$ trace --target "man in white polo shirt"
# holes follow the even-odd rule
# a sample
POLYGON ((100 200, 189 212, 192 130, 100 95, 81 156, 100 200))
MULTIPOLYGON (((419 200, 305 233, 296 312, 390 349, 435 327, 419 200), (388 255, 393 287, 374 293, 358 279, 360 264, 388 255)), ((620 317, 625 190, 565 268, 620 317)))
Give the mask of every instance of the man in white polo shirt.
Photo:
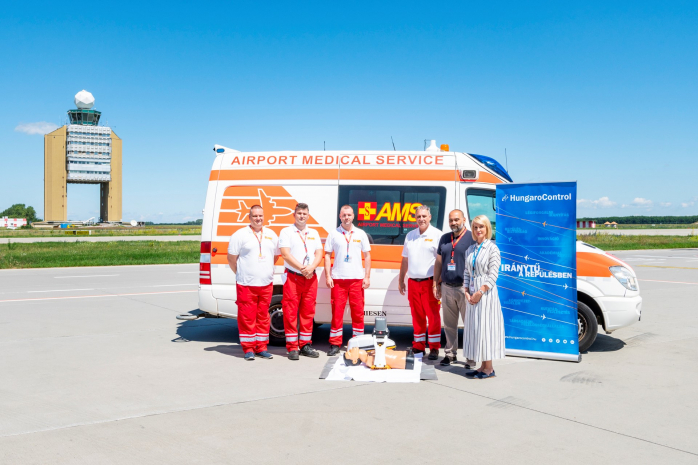
POLYGON ((325 243, 325 271, 327 287, 331 289, 332 318, 329 341, 330 349, 327 355, 331 356, 339 354, 343 339, 343 315, 348 299, 351 313, 353 336, 364 334, 364 290, 370 286, 370 278, 371 260, 370 253, 371 247, 367 236, 364 231, 353 226, 354 214, 353 208, 347 204, 340 208, 340 216, 341 224, 335 231, 331 231, 325 243), (334 252, 334 262, 331 267, 331 256, 334 252), (365 262, 365 268, 362 264, 362 252, 365 262))
POLYGON ((316 358, 320 355, 312 347, 312 334, 318 285, 315 270, 323 258, 323 248, 320 237, 317 231, 307 227, 306 223, 309 217, 309 206, 304 203, 298 203, 295 208, 294 214, 295 224, 281 230, 279 237, 279 244, 280 252, 285 262, 286 269, 282 304, 287 351, 289 360, 299 360, 299 355, 316 358))
POLYGON ((270 229, 264 227, 264 212, 260 205, 254 205, 249 210, 250 226, 239 229, 232 235, 229 243, 227 259, 230 267, 236 276, 239 339, 244 352, 244 360, 253 361, 257 356, 267 359, 274 358, 267 350, 270 325, 269 308, 272 297, 274 263, 279 256, 277 235, 270 229))
POLYGON ((425 352, 427 342, 430 349, 428 359, 434 360, 438 358, 441 336, 441 321, 439 312, 440 306, 432 291, 435 262, 439 241, 443 233, 438 229, 430 225, 431 215, 429 207, 424 204, 416 208, 415 215, 418 228, 408 233, 404 243, 398 286, 400 294, 405 295, 405 274, 409 277, 408 288, 408 298, 412 315, 414 333, 413 348, 416 353, 425 352))

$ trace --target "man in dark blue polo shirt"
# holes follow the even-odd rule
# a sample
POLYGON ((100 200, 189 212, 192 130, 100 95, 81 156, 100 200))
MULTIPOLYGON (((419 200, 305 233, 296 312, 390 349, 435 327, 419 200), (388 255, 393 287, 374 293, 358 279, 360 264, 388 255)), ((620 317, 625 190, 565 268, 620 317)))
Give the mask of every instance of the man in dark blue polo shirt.
MULTIPOLYGON (((465 269, 465 254, 467 250, 474 241, 471 234, 467 229, 464 215, 461 210, 457 209, 450 212, 449 217, 449 225, 452 231, 442 236, 438 245, 434 271, 434 294, 436 298, 441 300, 445 333, 446 337, 445 356, 441 362, 444 366, 449 365, 457 359, 458 342, 458 324, 459 316, 464 320, 466 305, 465 293, 463 285, 463 277, 465 269)), ((466 360, 466 368, 476 365, 474 361, 466 360)))

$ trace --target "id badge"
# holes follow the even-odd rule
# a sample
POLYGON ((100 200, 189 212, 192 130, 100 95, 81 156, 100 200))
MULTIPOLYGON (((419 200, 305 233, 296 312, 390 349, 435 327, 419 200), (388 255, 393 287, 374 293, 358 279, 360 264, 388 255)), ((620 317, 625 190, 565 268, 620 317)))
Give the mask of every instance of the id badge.
POLYGON ((306 255, 303 261, 303 265, 309 265, 310 263, 310 259, 308 255, 306 255))
POLYGON ((261 262, 265 261, 266 260, 266 256, 261 255, 259 256, 258 257, 258 261, 261 262))
POLYGON ((469 288, 470 294, 473 294, 475 290, 474 281, 471 277, 469 288))
POLYGON ((350 256, 346 256, 344 259, 344 262, 349 263, 351 263, 351 258, 350 256))
POLYGON ((456 264, 454 263, 448 263, 447 266, 447 270, 450 271, 456 271, 456 264))

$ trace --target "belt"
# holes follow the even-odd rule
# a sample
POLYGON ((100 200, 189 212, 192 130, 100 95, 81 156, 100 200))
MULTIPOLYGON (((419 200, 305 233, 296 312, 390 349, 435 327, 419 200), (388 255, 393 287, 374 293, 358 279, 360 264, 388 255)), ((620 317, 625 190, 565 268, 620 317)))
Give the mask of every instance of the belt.
POLYGON ((291 269, 286 268, 285 270, 288 274, 289 273, 303 277, 305 276, 301 273, 290 270, 291 269))
POLYGON ((433 277, 430 277, 426 278, 408 278, 411 280, 417 282, 421 282, 431 280, 433 280, 433 277))
POLYGON ((443 282, 442 280, 442 284, 443 284, 450 287, 455 288, 463 287, 463 283, 451 283, 443 282))

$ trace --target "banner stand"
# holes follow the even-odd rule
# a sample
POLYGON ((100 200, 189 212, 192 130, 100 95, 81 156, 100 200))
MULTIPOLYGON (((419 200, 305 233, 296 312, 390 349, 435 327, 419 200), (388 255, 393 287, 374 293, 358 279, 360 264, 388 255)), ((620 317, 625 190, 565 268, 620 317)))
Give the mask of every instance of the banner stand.
POLYGON ((578 310, 576 265, 576 182, 548 182, 544 183, 522 183, 498 184, 496 190, 496 244, 500 251, 501 261, 497 286, 505 327, 505 354, 513 356, 575 362, 580 362, 578 334, 578 310))
POLYGON ((543 359, 561 361, 565 361, 579 363, 582 359, 582 355, 580 355, 546 352, 540 352, 527 350, 509 349, 505 349, 505 355, 510 356, 538 359, 543 359))

